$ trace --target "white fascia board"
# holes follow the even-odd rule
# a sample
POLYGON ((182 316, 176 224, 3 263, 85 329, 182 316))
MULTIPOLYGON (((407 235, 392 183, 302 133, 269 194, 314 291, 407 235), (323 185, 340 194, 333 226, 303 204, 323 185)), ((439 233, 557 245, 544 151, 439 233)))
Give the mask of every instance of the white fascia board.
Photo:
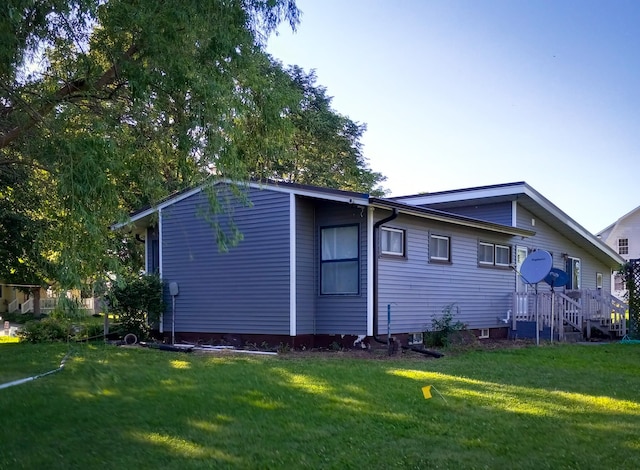
POLYGON ((125 222, 118 223, 111 225, 110 230, 118 230, 125 227, 158 211, 158 207, 152 207, 150 208, 138 213, 131 217, 125 222))
POLYGON ((317 189, 291 188, 271 183, 258 183, 252 182, 247 184, 247 186, 256 189, 264 190, 264 189, 291 194, 325 200, 368 206, 368 197, 355 197, 348 195, 334 194, 330 192, 323 192, 322 188, 317 189))
POLYGON ((296 195, 292 193, 290 195, 290 218, 289 222, 290 240, 290 287, 290 336, 296 336, 297 332, 297 291, 296 250, 296 195))
POLYGON ((431 204, 435 204, 448 202, 463 201, 469 199, 479 199, 492 197, 514 195, 523 193, 525 185, 519 184, 517 185, 509 185, 497 187, 481 188, 466 190, 448 192, 444 194, 435 193, 418 196, 413 196, 394 198, 396 201, 414 205, 431 204))
POLYGON ((193 189, 185 192, 163 202, 157 205, 157 209, 163 209, 183 200, 188 198, 202 191, 202 186, 193 189))
POLYGON ((617 262, 623 263, 624 262, 618 253, 607 245, 600 239, 580 225, 556 206, 528 185, 526 185, 525 194, 541 207, 550 213, 558 220, 583 238, 591 243, 594 247, 598 249, 617 262))
POLYGON ((367 232, 367 313, 367 336, 373 336, 374 332, 374 327, 373 323, 374 319, 374 273, 374 268, 373 270, 375 252, 374 241, 374 207, 368 207, 367 232))
POLYGON ((126 222, 114 224, 110 227, 113 231, 127 226, 152 214, 194 195, 202 191, 202 187, 198 187, 180 194, 161 203, 151 207, 130 217, 126 222))

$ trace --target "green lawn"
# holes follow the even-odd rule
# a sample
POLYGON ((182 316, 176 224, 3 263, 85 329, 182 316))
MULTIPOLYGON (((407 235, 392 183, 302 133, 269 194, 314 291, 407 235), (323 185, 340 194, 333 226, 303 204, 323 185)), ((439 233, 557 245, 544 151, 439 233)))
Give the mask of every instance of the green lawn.
MULTIPOLYGON (((640 460, 640 349, 639 345, 553 346, 466 352, 436 360, 413 356, 394 359, 354 359, 340 353, 327 357, 293 354, 275 357, 190 354, 83 344, 75 346, 63 372, 0 391, 2 430, 0 434, 0 468, 134 468, 138 469, 233 468, 327 468, 344 469, 511 468, 638 469, 640 460), (425 401, 420 388, 431 384, 446 397, 446 402, 436 393, 425 401)), ((0 344, 0 383, 56 368, 67 351, 67 345, 0 344)))

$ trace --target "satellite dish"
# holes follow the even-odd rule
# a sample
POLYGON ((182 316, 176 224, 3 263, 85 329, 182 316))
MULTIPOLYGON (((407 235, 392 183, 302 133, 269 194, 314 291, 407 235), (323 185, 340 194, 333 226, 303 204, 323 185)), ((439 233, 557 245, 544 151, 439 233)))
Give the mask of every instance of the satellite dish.
POLYGON ((523 262, 520 268, 520 275, 527 284, 535 284, 543 280, 550 273, 552 266, 552 259, 550 253, 544 250, 537 250, 528 255, 523 262))
POLYGON ((543 280, 553 288, 565 286, 569 281, 569 275, 564 271, 560 269, 556 268, 552 268, 548 274, 543 280))

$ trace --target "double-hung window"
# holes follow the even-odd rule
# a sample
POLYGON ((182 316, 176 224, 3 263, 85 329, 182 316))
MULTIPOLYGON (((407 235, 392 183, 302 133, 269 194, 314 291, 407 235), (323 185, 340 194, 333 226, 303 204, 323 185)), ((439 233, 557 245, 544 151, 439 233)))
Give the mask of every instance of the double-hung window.
POLYGON ((380 231, 381 253, 385 255, 400 256, 400 257, 405 256, 405 234, 404 230, 386 227, 382 227, 380 231))
POLYGON ((349 225, 347 226, 329 227, 321 228, 321 273, 320 290, 322 295, 336 295, 359 294, 359 225, 349 225))
POLYGON ((441 235, 431 234, 430 236, 429 257, 430 261, 441 262, 451 262, 450 237, 441 235))
POLYGON ((478 261, 480 265, 487 266, 507 267, 510 265, 511 255, 511 247, 506 245, 497 244, 485 242, 479 242, 478 249, 478 261))
POLYGON ((629 242, 628 238, 622 238, 618 239, 618 253, 622 255, 627 255, 629 252, 629 242))

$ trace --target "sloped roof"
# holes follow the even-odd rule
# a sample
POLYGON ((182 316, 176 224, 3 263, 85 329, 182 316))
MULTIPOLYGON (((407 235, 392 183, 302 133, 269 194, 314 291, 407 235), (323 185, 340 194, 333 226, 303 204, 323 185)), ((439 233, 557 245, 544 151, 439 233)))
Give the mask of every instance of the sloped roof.
MULTIPOLYGON (((404 204, 389 198, 370 198, 368 194, 292 183, 272 181, 254 181, 246 183, 239 183, 240 187, 278 191, 319 199, 363 206, 370 206, 397 211, 410 215, 498 233, 528 237, 534 235, 535 231, 521 229, 434 209, 418 207, 410 204, 404 204)), ((117 229, 129 226, 140 228, 150 225, 157 212, 176 203, 199 193, 204 190, 204 185, 173 194, 154 205, 139 210, 131 214, 128 221, 113 225, 111 229, 117 229)), ((213 185, 229 184, 229 181, 218 181, 213 185)))
POLYGON ((407 204, 432 206, 446 211, 447 207, 453 207, 458 206, 462 203, 468 204, 494 202, 515 201, 521 206, 544 220, 561 234, 594 255, 598 259, 610 266, 614 267, 624 262, 620 255, 612 249, 596 236, 582 226, 525 182, 514 182, 510 183, 492 185, 397 197, 392 200, 407 204))
POLYGON ((640 211, 640 206, 638 206, 630 211, 619 218, 614 222, 598 232, 597 233, 598 236, 600 236, 614 227, 625 219, 635 214, 639 211, 640 211))

